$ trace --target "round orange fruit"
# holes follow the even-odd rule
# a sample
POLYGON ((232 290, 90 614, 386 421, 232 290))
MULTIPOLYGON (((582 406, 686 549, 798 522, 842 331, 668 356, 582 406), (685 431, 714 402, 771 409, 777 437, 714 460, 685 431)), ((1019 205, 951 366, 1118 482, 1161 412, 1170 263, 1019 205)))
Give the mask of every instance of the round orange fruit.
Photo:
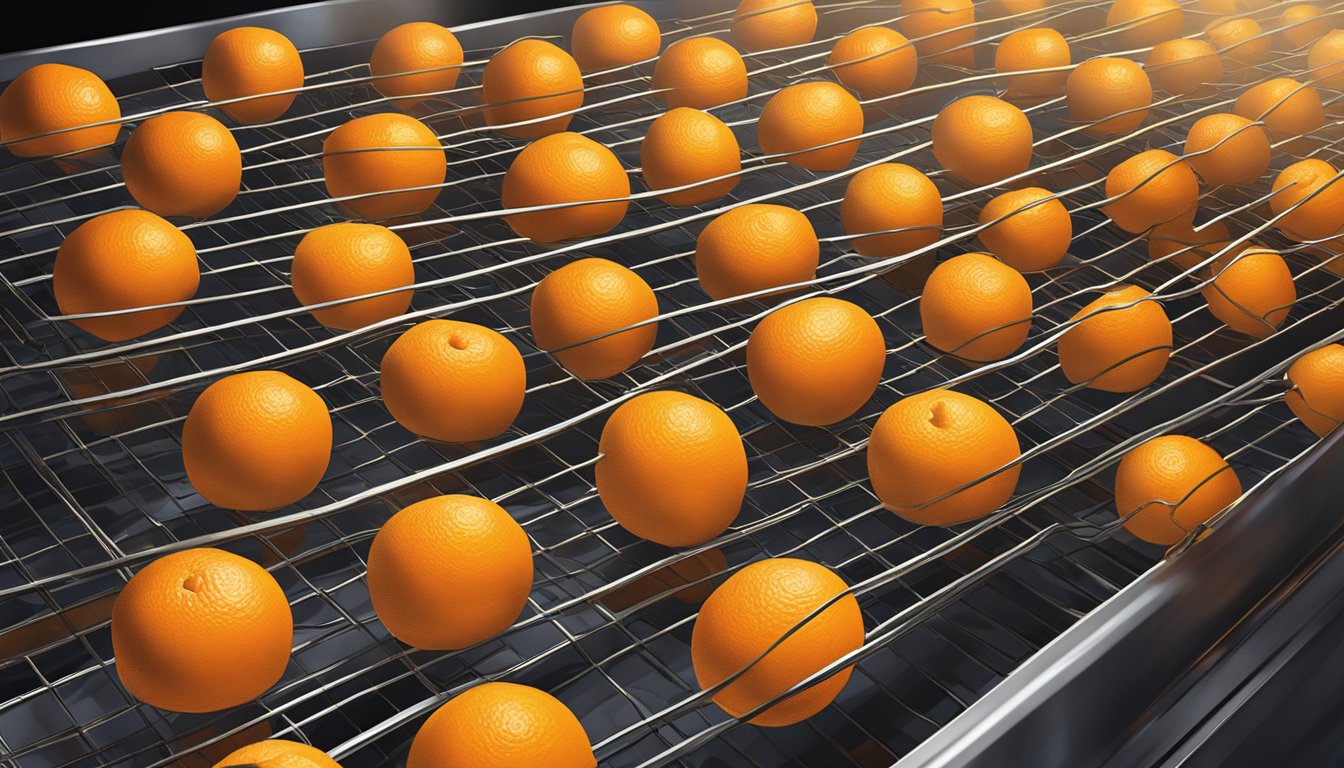
POLYGON ((1286 7, 1280 15, 1279 32, 1290 49, 1304 48, 1330 31, 1330 21, 1321 7, 1307 4, 1294 4, 1286 7))
POLYGON ((1254 19, 1246 17, 1216 19, 1205 28, 1204 32, 1223 59, 1241 67, 1254 67, 1268 60, 1270 53, 1269 37, 1265 35, 1261 26, 1254 19))
POLYGON ((1285 400, 1295 416, 1316 435, 1323 437, 1344 422, 1344 345, 1330 344, 1310 351, 1297 358, 1288 369, 1286 376, 1291 388, 1285 400))
POLYGON ((341 199, 338 205, 365 219, 383 219, 419 214, 433 204, 446 177, 447 162, 442 147, 433 131, 415 118, 395 113, 383 113, 356 118, 345 123, 330 133, 323 143, 323 172, 328 195, 341 199))
POLYGON ((287 37, 273 30, 255 27, 237 27, 219 34, 209 44, 203 58, 201 81, 207 99, 217 103, 218 108, 239 124, 256 124, 276 120, 289 109, 304 81, 303 63, 297 49, 287 37))
POLYGON ((339 764, 324 752, 314 747, 301 743, 280 739, 267 739, 238 749, 230 753, 212 768, 229 768, 242 765, 254 765, 258 768, 342 768, 339 764))
POLYGON ((595 768, 597 764, 587 735, 578 719, 564 704, 546 692, 527 686, 501 682, 487 682, 471 688, 451 699, 429 717, 414 737, 405 768, 595 768))
POLYGON ((1202 117, 1190 127, 1183 149, 1183 156, 1198 175, 1210 186, 1250 184, 1265 173, 1271 161, 1271 148, 1268 136, 1263 128, 1244 117, 1229 113, 1217 113, 1202 117))
POLYGON ((373 86, 401 109, 411 109, 430 98, 442 98, 456 86, 464 59, 463 48, 455 35, 448 29, 432 22, 410 22, 396 27, 384 34, 375 45, 369 62, 373 86))
MULTIPOLYGON (((1309 50, 1307 58, 1307 67, 1317 86, 1338 90, 1344 89, 1344 30, 1333 29, 1315 42, 1309 50)), ((0 126, 0 136, 5 132, 0 126)))
POLYGON ((211 384, 197 398, 185 420, 182 431, 182 453, 188 480, 204 499, 217 507, 247 511, 265 511, 283 507, 302 499, 316 488, 327 468, 332 450, 332 422, 326 405, 316 392, 280 371, 252 371, 230 375, 211 384))
POLYGON ((918 65, 917 49, 900 33, 886 26, 861 27, 838 40, 829 55, 828 65, 842 85, 858 93, 863 99, 873 99, 898 94, 910 88, 915 81, 918 65))
POLYGON ((782 307, 765 316, 751 334, 746 348, 747 372, 752 389, 762 404, 780 419, 797 424, 819 427, 849 418, 871 398, 881 378, 887 351, 881 330, 870 314, 851 302, 819 296, 782 307))
POLYGON ((1217 258, 1205 273, 1205 279, 1210 282, 1201 289, 1211 312, 1231 329, 1258 338, 1265 338, 1273 334, 1287 317, 1296 299, 1296 291, 1292 275, 1284 259, 1277 252, 1257 247, 1248 247, 1238 252, 1229 252, 1217 258))
POLYGON ((744 50, 751 52, 801 45, 812 41, 817 25, 817 11, 811 0, 740 0, 732 18, 731 33, 744 50))
MULTIPOLYGON (((345 222, 327 225, 309 231, 298 244, 293 258, 291 280, 295 295, 301 305, 308 306, 413 285, 415 278, 411 255, 404 241, 389 229, 378 225, 345 222)), ((412 290, 405 290, 311 310, 314 318, 327 327, 340 330, 353 330, 401 315, 410 305, 412 290)))
POLYGON ((1031 14, 1037 11, 1041 11, 1047 7, 1047 0, 988 0, 986 7, 989 18, 997 18, 1014 17, 1024 14, 1031 14))
POLYGON ((1128 133, 1137 128, 1147 117, 1152 101, 1152 88, 1150 80, 1142 67, 1128 59, 1102 57, 1087 60, 1080 64, 1069 74, 1066 84, 1066 104, 1070 119, 1085 126, 1086 133, 1098 136, 1128 133))
POLYGON ((1276 78, 1252 87, 1240 95, 1234 105, 1233 112, 1247 119, 1262 122, 1275 138, 1282 139, 1306 135, 1321 128, 1326 122, 1325 110, 1319 94, 1313 87, 1288 78, 1276 78))
POLYGON ((293 636, 293 617, 284 592, 269 572, 251 561, 220 549, 198 548, 161 556, 134 575, 123 587, 112 609, 111 632, 117 673, 123 685, 136 699, 163 710, 194 713, 212 712, 252 702, 280 679, 289 661, 293 636))
POLYGON ((627 370, 651 350, 656 337, 657 325, 651 322, 659 313, 657 298, 648 284, 633 271, 617 263, 602 258, 585 258, 566 265, 545 276, 533 291, 530 310, 533 335, 538 348, 552 353, 565 369, 583 380, 597 380, 609 378, 627 370))
POLYGON ((737 185, 741 168, 741 151, 733 131, 719 119, 705 112, 678 106, 661 115, 652 122, 640 147, 640 160, 646 185, 666 204, 680 206, 698 205, 717 199, 731 192, 737 185))
POLYGON ((1173 266, 1181 270, 1192 270, 1209 259, 1231 243, 1232 239, 1228 229, 1221 221, 1210 221, 1196 228, 1193 221, 1182 218, 1163 224, 1150 231, 1147 246, 1148 256, 1152 261, 1169 260, 1173 266))
POLYGON ((45 63, 31 67, 12 80, 0 94, 0 140, 10 152, 19 157, 37 157, 78 153, 114 144, 120 129, 121 110, 118 102, 101 78, 87 70, 56 63, 45 63))
POLYGON ((531 143, 514 158, 503 178, 500 202, 508 209, 542 206, 564 206, 543 210, 510 214, 505 219, 516 234, 542 244, 605 234, 622 221, 629 207, 630 181, 625 169, 610 149, 580 134, 563 132, 546 136, 531 143), (595 204, 583 204, 595 200, 609 201, 595 204))
POLYGON ((571 112, 580 108, 584 102, 583 81, 579 66, 569 54, 547 41, 527 37, 513 43, 492 56, 485 66, 482 77, 482 97, 485 103, 485 119, 487 124, 507 136, 523 139, 534 139, 565 130, 571 121, 571 112))
POLYGON ((1106 25, 1116 31, 1123 45, 1135 48, 1153 46, 1180 36, 1184 22, 1184 13, 1181 4, 1173 0, 1115 0, 1109 8, 1106 19, 1106 25))
POLYGON ((1146 441, 1127 452, 1118 465, 1115 486, 1117 512, 1129 533, 1147 542, 1167 546, 1176 544, 1192 531, 1239 498, 1243 490, 1235 472, 1217 452, 1199 440, 1181 435, 1166 435, 1146 441))
POLYGON ((1110 290, 1078 311, 1070 320, 1071 325, 1058 340, 1059 361, 1063 372, 1070 382, 1104 391, 1118 393, 1134 392, 1147 386, 1157 379, 1169 360, 1173 339, 1172 326, 1161 304, 1140 287, 1129 285, 1110 290))
POLYGON ((694 37, 678 41, 668 46, 655 65, 652 84, 655 96, 663 100, 669 108, 680 107, 706 109, 744 98, 748 91, 748 74, 742 56, 728 43, 713 37, 694 37))
POLYGON ((768 155, 780 155, 791 164, 814 171, 837 171, 848 166, 857 151, 864 128, 863 109, 857 100, 841 86, 827 82, 807 82, 781 88, 766 104, 757 123, 758 142, 762 151, 768 155))
POLYGON ((995 52, 995 73, 1002 76, 1000 80, 1004 85, 1004 97, 1012 101, 1029 101, 1058 95, 1064 90, 1071 61, 1071 52, 1067 41, 1058 31, 1050 28, 1029 28, 1012 32, 1001 40, 995 52), (1018 71, 1052 69, 1057 71, 1012 75, 1018 71))
POLYGON ((987 254, 969 253, 954 257, 936 267, 927 280, 919 302, 919 309, 924 335, 929 344, 939 350, 969 363, 979 363, 1000 360, 1014 353, 1026 340, 1031 324, 1033 302, 1030 287, 1018 271, 987 254))
MULTIPOLYGON (((52 287, 60 312, 67 315, 115 311, 182 302, 194 296, 199 284, 200 270, 194 246, 188 237, 170 223, 147 210, 129 209, 104 213, 80 224, 59 246, 53 268, 52 287)), ((72 320, 77 326, 105 341, 125 341, 164 327, 178 317, 184 307, 170 306, 162 308, 72 320)))
POLYGON ((579 16, 571 30, 570 47, 574 58, 583 73, 588 73, 625 67, 657 57, 661 46, 661 34, 657 21, 644 11, 628 4, 616 4, 592 8, 579 16))
POLYGON ((435 319, 417 324, 398 337, 384 355, 381 364, 381 395, 392 417, 411 432, 426 438, 447 442, 477 442, 497 437, 512 425, 522 407, 526 386, 525 364, 516 346, 501 334, 483 326, 451 320, 435 319))
POLYGON ((886 163, 866 168, 854 175, 847 186, 841 204, 841 220, 845 233, 853 237, 851 245, 858 254, 871 257, 888 257, 901 255, 934 244, 941 236, 943 221, 943 203, 938 189, 926 175, 908 165, 896 163, 886 163), (886 233, 859 237, 864 233, 886 233), (905 230, 892 233, 886 230, 905 230))
POLYGON ((205 114, 181 111, 165 113, 150 118, 134 129, 126 143, 120 160, 127 191, 145 208, 163 216, 185 216, 205 218, 225 208, 237 195, 241 183, 242 159, 239 146, 229 130, 217 120, 205 114))
POLYGON ((805 215, 796 209, 770 204, 752 204, 731 209, 712 220, 701 232, 697 239, 695 257, 697 277, 702 288, 712 298, 719 300, 810 280, 815 277, 820 257, 820 247, 815 231, 805 215))
POLYGON ((1206 41, 1194 39, 1179 38, 1160 43, 1152 48, 1143 66, 1153 84, 1169 94, 1188 95, 1207 85, 1219 83, 1223 75, 1223 63, 1214 47, 1206 41))
POLYGON ((990 405, 972 396, 945 389, 936 389, 905 397, 886 409, 874 426, 868 447, 867 464, 873 488, 881 502, 900 516, 919 525, 948 526, 979 518, 994 512, 1010 499, 1020 475, 1020 447, 1014 428, 990 405))
POLYGON ((597 491, 606 509, 621 526, 636 536, 668 547, 685 547, 704 543, 724 532, 740 512, 748 479, 747 462, 743 442, 731 418, 715 404, 678 391, 655 391, 633 397, 614 411, 602 430, 595 472, 597 491))
POLYGON ((974 68, 975 10, 971 0, 901 0, 899 16, 901 33, 914 42, 921 57, 930 63, 938 63, 964 68, 974 68))
POLYGON ((1115 166, 1106 176, 1105 191, 1108 202, 1102 207, 1105 213, 1119 228, 1132 233, 1139 233, 1171 220, 1192 218, 1198 200, 1199 182, 1189 163, 1165 150, 1152 149, 1139 153, 1115 166))
POLYGON ((1297 241, 1324 240, 1339 232, 1344 226, 1344 182, 1335 168, 1325 161, 1313 158, 1297 161, 1279 173, 1272 185, 1274 196, 1270 198, 1270 208, 1277 218, 1275 225, 1289 238, 1297 241))
POLYGON ((1013 269, 1024 273, 1049 269, 1060 264, 1067 254, 1073 235, 1071 216, 1061 200, 1050 191, 1039 187, 1028 187, 1003 193, 992 199, 981 211, 977 222, 985 228, 978 235, 984 247, 1013 269))
MULTIPOLYGON (((701 689, 712 688, 733 677, 730 683, 713 693, 713 701, 731 716, 742 717, 784 694, 796 685, 863 645, 865 634, 862 611, 844 580, 823 565, 795 558, 771 558, 752 563, 726 579, 703 604, 693 627, 691 646, 692 666, 701 689)), ((751 724, 772 727, 792 725, 817 714, 836 698, 847 683, 853 668, 848 667, 775 703, 750 718, 751 724)))
POLYGON ((1026 171, 1030 164, 1033 149, 1031 124, 1021 109, 994 97, 982 95, 974 95, 957 100, 941 110, 932 123, 932 150, 941 165, 952 174, 978 186, 988 185, 1026 171))

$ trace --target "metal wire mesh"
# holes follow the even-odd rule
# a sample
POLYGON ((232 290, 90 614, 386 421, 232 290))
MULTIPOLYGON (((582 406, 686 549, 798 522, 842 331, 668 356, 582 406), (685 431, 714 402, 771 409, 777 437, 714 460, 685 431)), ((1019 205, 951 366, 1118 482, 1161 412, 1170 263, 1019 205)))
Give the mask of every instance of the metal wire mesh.
MULTIPOLYGON (((302 232, 344 218, 321 186, 321 138, 348 118, 391 109, 369 83, 370 40, 303 51, 308 78, 289 114, 273 123, 233 129, 245 154, 244 193, 215 219, 184 225, 203 261, 201 290, 169 328, 139 342, 100 344, 57 315, 49 281, 55 246, 85 218, 130 204, 113 161, 7 161, 0 169, 0 277, 12 300, 5 302, 0 504, 0 764, 17 766, 208 765, 235 746, 272 735, 315 743, 350 767, 401 761, 419 722, 444 699, 485 678, 530 683, 555 693, 581 717, 603 765, 888 765, 951 719, 1037 650, 1164 555, 1120 531, 1110 488, 1114 462, 1134 443, 1171 430, 1203 438, 1227 456, 1249 492, 1310 450, 1316 439, 1282 405, 1285 366, 1301 351, 1338 338, 1344 256, 1280 238, 1266 203, 1271 175, 1249 188, 1205 190, 1200 206, 1224 218, 1238 240, 1281 249, 1293 270, 1299 298, 1283 328, 1259 342, 1221 327, 1200 298, 1201 272, 1147 259, 1145 239, 1120 233, 1098 210, 1105 171, 1139 147, 1165 147, 1178 154, 1191 121, 1227 109, 1244 86, 1282 75, 1313 82, 1302 50, 1285 50, 1262 14, 1276 53, 1268 64, 1232 74, 1213 96, 1159 99, 1140 129, 1110 141, 1086 138, 1057 98, 1028 107, 1037 139, 1030 183, 1058 191, 1074 218, 1075 243, 1061 267, 1028 277, 1037 307, 1027 344, 1010 359, 972 369, 928 347, 919 331, 918 288, 934 257, 976 249, 976 211, 996 190, 968 187, 940 172, 928 148, 928 123, 941 106, 972 92, 995 93, 992 75, 924 62, 911 92, 866 103, 866 138, 850 170, 823 175, 801 170, 755 149, 754 123, 769 95, 793 81, 829 76, 824 59, 837 36, 864 24, 900 22, 897 3, 853 0, 819 5, 823 25, 814 43, 749 55, 750 95, 713 111, 733 127, 746 154, 740 184, 729 197, 702 208, 671 208, 638 191, 625 222, 609 235, 549 249, 515 237, 499 215, 498 180, 520 145, 482 128, 478 106, 481 65, 503 41, 555 28, 523 19, 463 31, 468 58, 458 85, 420 114, 446 145, 450 173, 432 210, 395 226, 415 256, 417 291, 409 314, 355 333, 326 330, 292 299, 286 266, 302 232), (751 201, 775 201, 805 210, 823 240, 822 268, 797 296, 836 294, 873 311, 888 343, 888 363, 876 397, 851 419, 824 430, 779 423, 752 397, 742 347, 770 303, 706 301, 690 260, 699 228, 724 209, 751 201), (293 660, 281 683, 253 704, 223 713, 180 716, 137 704, 117 682, 107 625, 113 598, 134 570, 159 554, 199 545, 221 546, 262 562, 286 590, 297 622, 293 660), (699 692, 688 659, 696 593, 756 558, 796 554, 829 565, 855 587, 868 631, 853 678, 833 706, 785 730, 742 727, 699 692), (450 491, 494 498, 523 523, 536 551, 537 581, 523 617, 504 635, 459 653, 412 652, 388 636, 373 614, 364 580, 366 547, 381 523, 408 502, 450 491), (604 415, 635 393, 671 386, 723 405, 745 436, 752 478, 735 526, 710 545, 676 552, 636 539, 614 524, 599 502, 591 474, 604 415), (331 466, 319 489, 293 508, 258 516, 213 508, 192 491, 180 463, 180 424, 197 392, 221 375, 245 368, 282 368, 316 389, 331 407, 336 437, 331 466), (1012 503, 988 519, 952 529, 917 527, 881 509, 868 484, 862 453, 875 418, 901 396, 948 385, 987 399, 1010 419, 1024 446, 1022 479, 1012 503), (529 399, 511 432, 482 446, 422 442, 391 420, 378 397, 378 364, 387 345, 415 320, 448 315, 499 329, 525 352, 529 399), (604 256, 630 266, 656 290, 661 308, 656 349, 629 371, 604 383, 574 380, 533 345, 528 325, 529 291, 547 272, 580 255, 604 256), (1171 363, 1156 384, 1134 395, 1108 395, 1070 384, 1060 372, 1053 343, 1094 291, 1125 282, 1141 284, 1162 301, 1176 328, 1171 363), (946 236, 926 251, 882 262, 853 254, 837 215, 846 180, 861 168, 894 159, 928 170, 945 197, 946 236), (674 562, 705 572, 692 582, 668 573, 674 562)), ((637 170, 639 139, 661 107, 650 91, 651 61, 591 78, 573 124, 637 170)), ((195 60, 112 82, 130 124, 149 113, 206 106, 195 60)), ((1047 20, 1094 31, 1106 4, 1079 0, 1025 15, 976 23, 981 61, 1007 31, 1047 20)), ((729 10, 692 18, 660 18, 665 40, 726 32, 729 10)), ((1106 30, 1068 34, 1075 62, 1124 47, 1106 30)), ((1308 155, 1339 163, 1339 121, 1308 139, 1308 155)), ((1333 116, 1342 94, 1321 88, 1333 116)), ((1278 147, 1271 174, 1293 160, 1278 147)))

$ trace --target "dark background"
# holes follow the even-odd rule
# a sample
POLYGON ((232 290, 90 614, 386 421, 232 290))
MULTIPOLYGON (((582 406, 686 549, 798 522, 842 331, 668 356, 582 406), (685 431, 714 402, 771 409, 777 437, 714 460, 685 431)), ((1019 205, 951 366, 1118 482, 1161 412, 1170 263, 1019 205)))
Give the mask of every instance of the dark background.
MULTIPOLYGON (((12 13, 8 21, 0 23, 0 52, 31 49, 177 25, 262 10, 304 4, 300 2, 278 0, 133 0, 129 2, 108 1, 95 4, 67 5, 54 0, 7 0, 25 3, 22 23, 12 13)), ((463 22, 503 16, 571 4, 563 0, 474 0, 461 5, 463 22)))

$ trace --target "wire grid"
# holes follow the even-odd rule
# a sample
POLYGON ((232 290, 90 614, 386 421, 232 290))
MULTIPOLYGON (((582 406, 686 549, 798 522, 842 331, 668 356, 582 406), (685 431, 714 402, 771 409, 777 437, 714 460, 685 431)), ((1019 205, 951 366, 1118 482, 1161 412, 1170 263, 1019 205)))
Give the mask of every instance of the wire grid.
MULTIPOLYGON (((504 41, 540 30, 523 22, 464 33, 469 63, 457 88, 421 115, 446 143, 451 179, 421 221, 396 225, 413 249, 419 286, 409 316, 357 333, 337 334, 318 325, 292 301, 285 267, 302 231, 344 218, 323 194, 319 154, 323 133, 353 116, 389 110, 366 80, 370 41, 303 52, 310 79, 287 116, 269 125, 234 130, 245 152, 244 194, 218 217, 186 228, 203 258, 202 290, 170 328, 143 342, 101 345, 55 317, 48 276, 55 245, 85 217, 130 203, 113 164, 62 170, 53 163, 11 162, 0 171, 6 193, 0 275, 16 301, 6 303, 4 448, 0 596, 4 601, 0 703, 0 761, 7 765, 207 765, 234 747, 271 735, 316 743, 352 767, 402 760, 417 726, 440 701, 485 678, 531 683, 555 693, 580 716, 604 765, 887 765, 939 728, 1044 644, 1158 560, 1163 553, 1118 532, 1109 475, 1124 449, 1170 430, 1205 438, 1230 460, 1248 490, 1275 476, 1316 442, 1282 405, 1282 370, 1298 352, 1339 336, 1339 258, 1277 237, 1265 201, 1270 175, 1253 188, 1205 191, 1202 207, 1226 217, 1239 239, 1284 249, 1300 298, 1280 332, 1258 343, 1222 328, 1204 308, 1195 271, 1146 260, 1144 239, 1119 232, 1096 210, 1105 171, 1140 146, 1179 148, 1194 118, 1223 110, 1247 84, 1277 76, 1309 77, 1301 51, 1283 51, 1210 98, 1160 99, 1141 129, 1112 142, 1086 138, 1068 121, 1060 98, 1029 108, 1038 141, 1031 183, 1062 191, 1077 234, 1069 260, 1053 271, 1029 276, 1038 310, 1026 345, 1013 359, 972 369, 927 347, 918 331, 917 290, 932 257, 975 249, 975 212, 992 194, 931 171, 946 200, 946 237, 926 253, 880 263, 851 253, 836 213, 846 180, 859 167, 894 159, 932 171, 926 124, 943 104, 995 86, 983 75, 925 62, 914 92, 867 104, 867 138, 849 172, 815 175, 758 154, 752 126, 769 94, 792 81, 821 77, 833 36, 863 24, 900 20, 894 4, 856 1, 824 5, 816 43, 748 56, 752 93, 714 112, 733 125, 747 156, 739 186, 728 198, 698 209, 672 209, 638 193, 626 222, 609 236, 549 250, 515 238, 498 216, 497 181, 519 145, 478 129, 479 65, 504 41), (760 198, 805 209, 823 240, 823 267, 802 295, 835 294, 874 311, 890 349, 880 391, 856 417, 824 430, 780 424, 755 402, 744 374, 743 344, 766 303, 705 301, 690 261, 696 233, 722 207, 760 198), (116 682, 107 623, 113 598, 132 571, 156 554, 204 544, 223 546, 265 564, 290 596, 296 622, 294 660, 281 683, 252 705, 212 715, 176 715, 136 704, 116 682), (869 632, 854 677, 833 706, 785 730, 741 727, 697 691, 687 649, 697 601, 727 573, 764 556, 803 556, 835 568, 856 590, 869 632), (389 637, 372 613, 363 579, 368 540, 394 511, 420 498, 458 491, 496 499, 522 522, 536 549, 537 581, 524 616, 503 636, 458 653, 411 652, 389 637), (634 539, 614 524, 598 502, 591 474, 603 415, 633 393, 666 386, 686 390, 725 406, 745 436, 751 469, 750 491, 738 522, 718 541, 679 553, 634 539), (179 425, 196 393, 222 374, 244 367, 280 367, 316 388, 331 407, 337 435, 331 467, 319 490, 292 510, 254 516, 212 508, 194 494, 180 466, 179 425), (1024 447, 1023 476, 1011 505, 987 520, 948 530, 914 526, 881 509, 867 484, 862 450, 875 418, 902 395, 950 385, 990 401, 1014 423, 1024 447), (509 335, 528 359, 529 399, 511 434, 481 447, 421 442, 390 420, 377 395, 377 364, 388 344, 417 318, 446 315, 487 325, 509 335), (632 370, 609 382, 577 382, 531 344, 526 308, 531 288, 546 272, 580 255, 599 255, 630 265, 656 289, 662 310, 656 350, 632 370), (1162 299, 1176 331, 1172 362, 1155 385, 1131 396, 1106 395, 1070 385, 1060 374, 1052 343, 1091 292, 1118 282, 1138 282, 1162 299)), ((648 94, 649 63, 594 78, 571 129, 591 134, 636 169, 639 137, 660 108, 648 94)), ((182 62, 113 84, 128 116, 200 102, 199 62, 182 62)), ((666 41, 727 29, 726 13, 661 22, 666 41)), ((1108 32, 1071 34, 1075 61, 1121 47, 1108 32)), ((1074 1, 1045 11, 1055 20, 1096 17, 1104 5, 1074 1)), ((1337 162, 1337 123, 1312 138, 1310 155, 1337 162)), ((983 48, 1026 19, 981 25, 983 48)), ((1276 150, 1274 171, 1291 160, 1276 150)), ((1323 90, 1333 110, 1341 94, 1323 90)))

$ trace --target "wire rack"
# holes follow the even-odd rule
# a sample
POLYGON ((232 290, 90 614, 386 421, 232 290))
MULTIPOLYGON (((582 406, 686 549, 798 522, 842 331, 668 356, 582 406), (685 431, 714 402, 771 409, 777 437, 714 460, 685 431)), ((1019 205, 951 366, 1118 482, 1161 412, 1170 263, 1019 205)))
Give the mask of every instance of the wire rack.
MULTIPOLYGON (((830 77, 825 60, 837 36, 864 24, 900 22, 898 3, 851 0, 818 4, 822 24, 814 43, 748 55, 750 95, 712 111, 734 127, 746 156, 734 193, 703 208, 667 208, 638 186, 638 141, 661 108, 650 92, 651 62, 590 76, 571 127, 613 148, 636 180, 630 215, 609 235, 548 249, 513 236, 499 214, 498 181, 520 144, 483 129, 478 107, 482 64, 509 39, 567 30, 570 16, 522 18, 463 29, 468 58, 458 85, 417 113, 444 141, 450 170, 434 208, 395 225, 414 255, 418 287, 408 314, 353 333, 323 329, 293 298, 286 269, 303 232, 343 218, 321 186, 321 138, 349 118, 392 109, 370 85, 370 39, 303 50, 307 79, 292 109, 276 122, 233 129, 244 153, 244 192, 215 219, 183 224, 202 258, 202 289, 170 327, 143 340, 103 345, 56 314, 49 278, 56 246, 83 219, 132 204, 113 160, 20 161, 8 156, 0 168, 0 278, 4 285, 0 432, 0 764, 11 766, 207 766, 238 745, 275 735, 325 748, 348 768, 398 763, 424 716, 455 693, 488 678, 534 684, 556 694, 579 715, 604 766, 890 766, 1064 630, 1164 557, 1118 527, 1111 486, 1114 462, 1132 445, 1166 431, 1199 436, 1227 456, 1249 493, 1311 450, 1317 439, 1282 405, 1285 366, 1302 351, 1339 339, 1344 258, 1324 244, 1283 241, 1267 205, 1271 175, 1295 158, 1277 144, 1271 173, 1250 187, 1204 190, 1201 209, 1226 221, 1237 240, 1281 249, 1293 270, 1299 299, 1279 332, 1258 342, 1222 327, 1200 299, 1201 272, 1147 259, 1145 239, 1119 232, 1098 210, 1105 171, 1140 147, 1180 148, 1190 122, 1226 110, 1245 86, 1281 75, 1313 82, 1303 50, 1285 48, 1272 13, 1260 14, 1274 51, 1269 64, 1232 72, 1212 96, 1155 98, 1152 113, 1134 133, 1098 142, 1068 120, 1062 97, 1027 107, 1037 138, 1032 170, 1018 179, 1056 191, 1072 213, 1076 239, 1060 267, 1028 277, 1037 307, 1028 343, 1010 359, 971 369, 922 342, 917 291, 935 258, 978 248, 976 212, 997 190, 968 187, 934 169, 927 124, 945 103, 997 86, 990 72, 921 62, 920 80, 907 94, 866 102, 866 139, 849 170, 814 175, 756 150, 753 125, 769 95, 795 81, 830 77), (792 298, 836 294, 874 312, 890 348, 879 392, 856 416, 826 429, 777 422, 753 397, 744 372, 744 342, 768 303, 708 301, 696 284, 692 258, 696 233, 722 210, 758 200, 802 208, 823 239, 822 267, 792 298), (135 570, 160 554, 200 545, 220 546, 262 562, 283 586, 296 616, 293 660, 280 683, 252 704, 221 713, 180 716, 136 703, 117 682, 107 621, 117 592, 135 570), (762 730, 728 717, 696 686, 689 659, 690 629, 707 588, 750 561, 781 555, 807 557, 838 570, 859 600, 868 630, 864 646, 834 666, 858 662, 853 679, 832 706, 796 727, 762 730), (522 618, 502 636, 458 653, 412 651, 391 638, 374 616, 364 581, 366 548, 379 526, 403 505, 454 491, 496 499, 524 525, 536 552, 537 581, 522 618), (592 471, 604 416, 634 393, 679 388, 723 405, 745 436, 751 480, 742 513, 726 534, 703 546, 678 552, 635 539, 613 523, 597 499, 592 471), (198 391, 224 374, 278 367, 315 388, 331 407, 336 436, 331 465, 319 489, 294 507, 259 516, 213 508, 193 492, 180 462, 180 424, 198 391), (953 529, 918 527, 882 509, 868 486, 863 451, 876 416, 901 397, 946 385, 990 401, 1015 427, 1024 447, 1019 491, 1000 513, 953 529), (391 420, 378 397, 378 361, 394 337, 418 320, 448 315, 500 330, 525 353, 529 385, 525 408, 509 434, 485 444, 457 446, 420 441, 391 420), (611 258, 639 272, 660 298, 657 345, 636 367, 607 382, 579 382, 533 345, 528 325, 529 292, 550 269, 589 254, 611 258), (1072 385, 1061 375, 1053 343, 1093 292, 1126 281, 1150 289, 1173 319, 1176 343, 1163 377, 1140 393, 1113 396, 1072 385), (899 259, 871 260, 852 253, 837 216, 844 185, 861 168, 898 159, 930 172, 944 197, 947 227, 939 243, 899 259)), ((1067 31, 1075 63, 1102 53, 1144 58, 1102 25, 1106 3, 1070 0, 1034 13, 976 22, 980 60, 1012 29, 1049 22, 1067 31)), ((129 125, 160 111, 205 108, 197 59, 111 81, 129 125)), ((670 4, 651 4, 665 40, 727 32, 730 6, 698 16, 666 19, 670 4)), ((1340 123, 1335 119, 1293 151, 1340 164, 1340 123)), ((1332 116, 1339 113, 1341 93, 1320 88, 1332 116)), ((1187 6, 1191 29, 1210 18, 1187 6)))

